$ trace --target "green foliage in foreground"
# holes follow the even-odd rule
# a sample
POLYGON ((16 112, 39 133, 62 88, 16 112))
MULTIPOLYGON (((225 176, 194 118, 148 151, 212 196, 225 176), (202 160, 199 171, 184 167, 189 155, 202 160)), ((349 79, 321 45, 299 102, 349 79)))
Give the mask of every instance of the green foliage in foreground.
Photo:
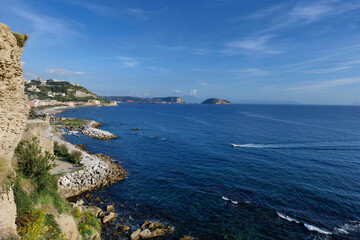
POLYGON ((15 153, 18 160, 18 165, 17 174, 13 188, 14 192, 15 200, 17 207, 17 217, 16 221, 18 228, 18 233, 22 239, 63 239, 64 237, 55 221, 54 216, 36 208, 36 206, 41 205, 46 209, 56 209, 59 213, 70 212, 70 204, 59 196, 58 190, 57 179, 49 173, 53 165, 54 156, 47 152, 43 153, 37 139, 33 137, 32 141, 22 140, 16 149, 15 153), (24 182, 31 182, 30 186, 25 187, 24 182))
POLYGON ((26 43, 26 42, 28 39, 28 34, 17 33, 13 32, 13 34, 15 37, 17 41, 17 45, 20 47, 24 47, 26 43))
POLYGON ((96 233, 101 231, 101 227, 99 223, 95 214, 89 211, 80 212, 79 208, 75 207, 72 211, 72 214, 75 220, 78 225, 78 230, 80 234, 84 238, 82 239, 87 240, 95 235, 96 233))
POLYGON ((54 144, 54 152, 55 156, 63 158, 74 164, 81 165, 82 165, 80 162, 82 158, 82 152, 77 150, 73 150, 70 154, 68 151, 68 149, 65 144, 63 144, 59 145, 56 141, 54 144))
POLYGON ((67 119, 65 120, 64 120, 55 124, 56 125, 64 125, 74 128, 76 128, 85 123, 86 123, 86 120, 78 119, 67 119))

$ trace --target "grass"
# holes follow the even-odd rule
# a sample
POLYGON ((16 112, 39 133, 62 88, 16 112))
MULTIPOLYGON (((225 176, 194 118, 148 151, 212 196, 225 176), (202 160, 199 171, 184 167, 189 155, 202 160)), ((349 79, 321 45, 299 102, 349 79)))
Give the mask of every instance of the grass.
POLYGON ((13 34, 15 37, 17 41, 17 45, 20 47, 24 47, 26 43, 26 42, 28 39, 28 34, 25 34, 13 32, 13 34))
POLYGON ((86 123, 86 120, 78 119, 67 119, 60 122, 54 124, 57 125, 64 125, 74 128, 76 128, 85 123, 86 123))

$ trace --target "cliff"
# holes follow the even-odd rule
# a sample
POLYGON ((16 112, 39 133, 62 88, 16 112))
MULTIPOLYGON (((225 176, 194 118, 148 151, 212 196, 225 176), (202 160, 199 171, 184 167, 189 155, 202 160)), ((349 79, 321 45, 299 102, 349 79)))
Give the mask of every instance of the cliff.
MULTIPOLYGON (((3 185, 8 174, 13 172, 11 164, 15 149, 20 140, 26 124, 26 121, 29 110, 27 98, 24 93, 24 78, 21 76, 22 72, 22 68, 20 61, 22 54, 22 47, 18 46, 17 40, 8 26, 0 23, 0 162, 1 185, 3 185)), ((0 239, 16 234, 16 226, 15 224, 16 210, 13 193, 11 189, 7 196, 4 192, 4 186, 1 186, 2 193, 0 197, 0 211, 1 215, 0 222, 0 239)))
POLYGON ((212 98, 208 99, 201 103, 204 104, 231 104, 231 102, 226 100, 222 100, 218 98, 212 98))

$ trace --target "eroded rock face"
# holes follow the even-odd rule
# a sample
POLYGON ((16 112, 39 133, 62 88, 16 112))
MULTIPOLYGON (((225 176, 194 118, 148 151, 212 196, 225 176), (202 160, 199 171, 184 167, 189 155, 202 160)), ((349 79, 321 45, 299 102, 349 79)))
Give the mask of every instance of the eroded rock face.
MULTIPOLYGON (((17 41, 12 32, 8 26, 0 23, 0 155, 1 161, 5 161, 5 165, 9 163, 14 155, 14 151, 21 138, 23 131, 24 130, 29 109, 28 99, 24 93, 24 78, 21 76, 22 72, 20 61, 22 54, 22 48, 17 45, 17 41)), ((16 233, 15 217, 16 209, 12 191, 9 195, 3 194, 0 198, 6 199, 6 204, 0 203, 0 210, 1 216, 0 219, 0 239, 5 238, 16 233)))
POLYGON ((29 112, 29 106, 28 99, 24 92, 24 78, 21 76, 22 72, 22 68, 20 61, 22 54, 22 49, 17 45, 17 41, 10 30, 8 26, 0 23, 0 156, 6 159, 10 159, 13 157, 14 151, 20 139, 26 124, 27 117, 29 112))
POLYGON ((27 120, 26 125, 26 127, 22 135, 22 139, 29 140, 30 142, 32 138, 35 137, 39 140, 39 143, 43 151, 43 152, 47 151, 51 153, 53 152, 53 147, 54 145, 53 140, 44 136, 45 131, 50 127, 50 124, 48 120, 34 119, 30 120, 27 120))

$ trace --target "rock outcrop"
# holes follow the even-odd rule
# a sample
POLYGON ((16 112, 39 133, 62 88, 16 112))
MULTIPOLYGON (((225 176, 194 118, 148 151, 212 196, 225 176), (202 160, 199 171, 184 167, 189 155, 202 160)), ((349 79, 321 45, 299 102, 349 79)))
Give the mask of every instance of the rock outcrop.
POLYGON ((231 102, 226 100, 222 100, 218 98, 212 98, 208 99, 201 103, 204 104, 231 104, 231 102))
MULTIPOLYGON (((0 23, 0 159, 2 163, 1 166, 7 166, 8 167, 3 174, 9 174, 12 170, 10 162, 13 157, 14 151, 21 137, 26 124, 26 121, 29 110, 29 106, 27 98, 24 93, 24 79, 22 76, 22 68, 20 61, 22 54, 22 48, 17 45, 17 40, 8 26, 0 23)), ((16 204, 15 206, 12 190, 7 194, 0 194, 0 200, 0 211, 1 215, 0 220, 0 239, 9 237, 13 234, 16 234, 16 227, 15 222, 16 214, 16 204)))
POLYGON ((167 234, 171 234, 174 232, 174 228, 170 227, 171 226, 166 227, 166 226, 162 224, 157 222, 153 222, 145 221, 143 225, 142 225, 140 229, 138 229, 131 234, 130 239, 133 240, 146 239, 158 237, 163 236, 167 234))
POLYGON ((112 134, 112 133, 102 130, 95 128, 102 125, 92 120, 91 120, 89 121, 88 121, 84 124, 80 125, 78 128, 79 132, 83 134, 92 138, 105 140, 118 138, 117 136, 112 134))

